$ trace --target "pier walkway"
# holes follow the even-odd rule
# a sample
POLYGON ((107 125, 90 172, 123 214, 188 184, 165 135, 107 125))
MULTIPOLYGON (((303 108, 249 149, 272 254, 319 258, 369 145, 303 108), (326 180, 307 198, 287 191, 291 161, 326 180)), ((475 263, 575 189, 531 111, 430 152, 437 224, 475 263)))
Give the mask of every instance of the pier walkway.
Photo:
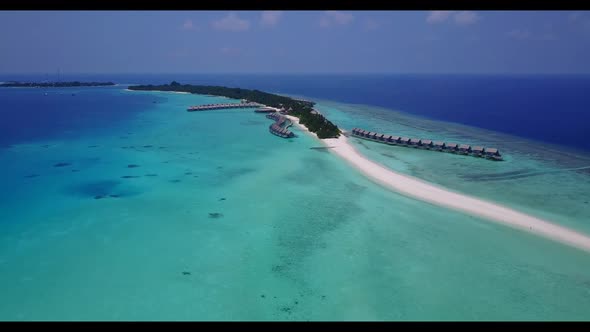
POLYGON ((497 148, 488 148, 480 146, 472 146, 465 144, 447 143, 440 141, 434 141, 427 139, 420 139, 396 136, 381 134, 382 133, 371 132, 358 128, 354 128, 351 133, 353 137, 360 138, 381 143, 392 145, 444 152, 484 158, 491 160, 498 161, 504 160, 503 159, 497 148))

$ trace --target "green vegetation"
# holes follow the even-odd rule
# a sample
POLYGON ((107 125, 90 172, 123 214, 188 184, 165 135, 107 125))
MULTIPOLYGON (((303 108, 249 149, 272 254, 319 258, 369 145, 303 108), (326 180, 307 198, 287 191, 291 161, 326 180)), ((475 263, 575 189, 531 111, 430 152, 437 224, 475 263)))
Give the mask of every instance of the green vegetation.
POLYGON ((0 85, 0 87, 40 87, 38 88, 45 87, 80 87, 103 86, 112 86, 116 84, 112 82, 85 82, 73 81, 71 82, 7 82, 0 85))
POLYGON ((195 94, 222 96, 235 99, 243 99, 272 107, 281 108, 288 114, 299 118, 301 124, 305 125, 310 131, 316 133, 319 138, 337 138, 340 134, 338 127, 324 117, 323 115, 313 112, 314 102, 301 101, 288 97, 255 90, 217 86, 189 85, 187 84, 183 85, 175 81, 165 85, 145 85, 129 86, 130 90, 187 92, 195 94))

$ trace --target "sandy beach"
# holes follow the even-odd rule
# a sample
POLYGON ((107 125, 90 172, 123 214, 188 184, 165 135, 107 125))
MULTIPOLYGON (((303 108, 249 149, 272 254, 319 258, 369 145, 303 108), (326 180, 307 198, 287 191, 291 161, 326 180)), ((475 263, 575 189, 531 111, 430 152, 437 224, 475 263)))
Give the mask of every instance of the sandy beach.
MULTIPOLYGON (((358 153, 348 141, 346 136, 342 135, 336 139, 326 139, 320 140, 326 145, 331 147, 330 151, 338 155, 369 178, 378 183, 401 194, 434 204, 493 221, 518 229, 522 230, 590 252, 590 237, 578 232, 497 204, 451 191, 412 177, 395 172, 370 160, 358 153)), ((317 138, 316 134, 309 132, 307 128, 299 123, 298 118, 291 116, 286 116, 302 129, 317 138)))

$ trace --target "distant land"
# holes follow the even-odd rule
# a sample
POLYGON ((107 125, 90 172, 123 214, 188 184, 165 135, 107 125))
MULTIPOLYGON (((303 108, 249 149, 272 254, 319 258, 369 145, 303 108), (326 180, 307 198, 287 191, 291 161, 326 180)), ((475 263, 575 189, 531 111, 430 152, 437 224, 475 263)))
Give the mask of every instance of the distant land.
POLYGON ((77 81, 67 82, 18 82, 15 81, 11 82, 7 82, 0 84, 0 87, 31 87, 35 88, 50 87, 81 87, 104 86, 113 86, 116 84, 112 82, 81 82, 77 81))
POLYGON ((129 90, 156 91, 186 92, 196 94, 222 96, 235 99, 244 99, 253 102, 280 109, 286 114, 294 116, 298 118, 300 123, 306 126, 308 130, 314 133, 320 138, 338 138, 340 134, 340 129, 313 108, 315 103, 311 101, 301 100, 295 99, 288 97, 255 90, 218 86, 196 85, 181 84, 173 80, 170 84, 160 85, 144 85, 128 86, 129 90))

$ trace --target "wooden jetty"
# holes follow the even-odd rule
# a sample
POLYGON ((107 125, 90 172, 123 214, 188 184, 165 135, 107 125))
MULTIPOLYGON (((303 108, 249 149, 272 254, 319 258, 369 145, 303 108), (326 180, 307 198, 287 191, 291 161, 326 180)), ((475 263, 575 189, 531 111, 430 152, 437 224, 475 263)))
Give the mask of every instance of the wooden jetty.
POLYGON ((270 107, 261 107, 263 108, 256 109, 255 112, 258 113, 274 113, 278 111, 277 109, 270 107))
POLYGON ((370 132, 359 128, 354 128, 351 133, 353 137, 356 137, 377 142, 391 145, 400 146, 451 153, 484 158, 491 160, 498 161, 504 160, 503 159, 497 148, 490 148, 479 146, 472 146, 465 144, 447 143, 440 141, 434 141, 427 139, 421 139, 402 137, 382 134, 374 132, 370 132))

